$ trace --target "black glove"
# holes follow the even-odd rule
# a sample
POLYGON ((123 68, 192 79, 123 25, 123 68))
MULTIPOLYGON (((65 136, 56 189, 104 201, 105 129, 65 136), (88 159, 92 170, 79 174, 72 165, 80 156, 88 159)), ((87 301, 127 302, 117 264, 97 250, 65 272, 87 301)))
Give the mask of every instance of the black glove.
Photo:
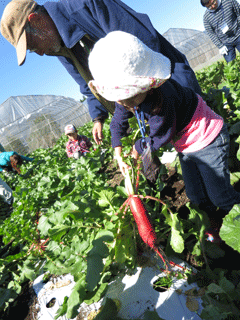
POLYGON ((155 155, 154 157, 153 155, 152 161, 146 172, 143 171, 143 173, 147 180, 154 184, 156 183, 158 176, 160 171, 161 163, 158 157, 155 155))

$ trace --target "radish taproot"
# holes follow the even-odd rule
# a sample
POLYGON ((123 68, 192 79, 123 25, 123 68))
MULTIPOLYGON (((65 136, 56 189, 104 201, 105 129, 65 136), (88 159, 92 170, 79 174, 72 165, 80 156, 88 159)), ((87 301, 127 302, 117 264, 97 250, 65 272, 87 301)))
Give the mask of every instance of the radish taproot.
POLYGON ((143 241, 155 251, 161 258, 165 265, 168 271, 168 267, 166 261, 163 256, 160 252, 156 243, 157 237, 155 232, 149 215, 144 205, 139 196, 134 194, 134 190, 132 184, 129 173, 129 170, 126 170, 125 179, 125 188, 127 193, 129 197, 128 198, 121 207, 120 210, 125 206, 124 215, 126 212, 129 205, 134 218, 138 228, 139 234, 143 241))
POLYGON ((143 241, 152 248, 154 249, 157 238, 151 222, 150 217, 142 201, 138 197, 134 195, 130 195, 128 199, 128 203, 130 207, 130 209, 133 215, 137 225, 139 233, 143 241))
MULTIPOLYGON (((139 234, 144 242, 152 248, 159 256, 162 260, 165 266, 166 270, 161 270, 169 273, 168 266, 172 267, 176 267, 184 271, 188 271, 190 270, 186 267, 178 264, 172 261, 167 259, 164 253, 157 245, 157 237, 152 225, 150 217, 141 199, 150 199, 159 202, 166 207, 166 204, 160 199, 150 196, 146 196, 138 195, 134 194, 134 190, 132 184, 128 170, 127 169, 125 176, 125 188, 128 195, 128 198, 119 209, 120 212, 125 206, 123 213, 123 218, 129 206, 134 218, 138 228, 139 234), (164 254, 165 260, 163 257, 164 254)), ((135 191, 137 192, 138 187, 139 183, 139 175, 140 171, 139 165, 137 168, 137 173, 136 186, 135 191)), ((173 215, 172 211, 167 207, 171 217, 173 215)), ((192 271, 192 275, 197 273, 192 271)))

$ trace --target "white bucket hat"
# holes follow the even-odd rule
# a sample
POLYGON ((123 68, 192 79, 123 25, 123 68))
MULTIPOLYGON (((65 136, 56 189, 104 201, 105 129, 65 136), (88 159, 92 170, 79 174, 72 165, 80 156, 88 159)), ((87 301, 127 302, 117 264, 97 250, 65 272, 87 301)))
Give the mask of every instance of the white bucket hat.
POLYGON ((169 59, 160 53, 153 51, 136 37, 128 33, 120 31, 113 31, 103 38, 96 42, 89 56, 89 67, 94 79, 89 82, 88 84, 92 91, 98 93, 106 99, 110 101, 115 101, 127 99, 161 85, 171 76, 171 63, 169 59))

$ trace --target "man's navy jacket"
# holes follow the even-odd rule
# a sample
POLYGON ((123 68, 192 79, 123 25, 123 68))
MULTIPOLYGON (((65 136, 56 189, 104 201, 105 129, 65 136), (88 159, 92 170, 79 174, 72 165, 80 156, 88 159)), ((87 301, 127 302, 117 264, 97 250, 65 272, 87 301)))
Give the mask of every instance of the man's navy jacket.
MULTIPOLYGON (((172 64, 171 77, 182 85, 191 88, 196 92, 201 94, 201 90, 192 69, 191 69, 185 56, 175 48, 161 35, 155 30, 148 16, 145 14, 138 13, 119 0, 61 0, 58 2, 48 2, 43 5, 46 9, 54 22, 66 47, 73 49, 86 34, 95 42, 110 32, 118 30, 127 32, 133 34, 153 50, 161 53, 169 58, 172 64)), ((71 60, 60 55, 58 58, 70 74, 80 86, 80 91, 87 99, 90 114, 93 119, 102 117, 106 118, 108 113, 91 92, 87 84, 79 73, 71 60)), ((75 55, 81 64, 81 56, 77 55, 75 50, 75 55)))

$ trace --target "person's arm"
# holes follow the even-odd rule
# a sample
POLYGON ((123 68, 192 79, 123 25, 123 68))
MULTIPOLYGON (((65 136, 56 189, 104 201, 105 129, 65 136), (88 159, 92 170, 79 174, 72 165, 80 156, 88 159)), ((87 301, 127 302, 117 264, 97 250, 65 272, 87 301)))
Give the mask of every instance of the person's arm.
POLYGON ((84 149, 84 151, 88 151, 92 145, 92 144, 89 138, 83 135, 82 134, 79 138, 79 143, 80 147, 84 149))
POLYGON ((65 57, 61 56, 58 57, 59 60, 73 78, 79 85, 80 87, 80 92, 88 99, 86 99, 88 106, 89 113, 94 123, 92 131, 93 137, 95 142, 99 145, 100 145, 104 137, 103 138, 102 130, 104 122, 108 117, 108 113, 106 110, 98 100, 92 93, 85 81, 79 73, 76 68, 73 64, 71 60, 65 57))
POLYGON ((85 96, 86 96, 88 105, 89 113, 93 121, 96 119, 97 120, 103 122, 108 117, 108 113, 104 107, 102 105, 92 93, 87 84, 77 70, 70 59, 62 56, 58 56, 59 60, 66 69, 71 76, 76 81, 80 88, 80 92, 85 96))
POLYGON ((103 127, 103 122, 102 120, 94 119, 94 123, 92 131, 92 133, 94 140, 97 144, 98 145, 99 145, 103 142, 102 141, 104 138, 102 131, 103 127))
POLYGON ((125 109, 124 107, 116 103, 116 107, 114 115, 111 122, 110 126, 112 145, 115 151, 115 159, 117 160, 119 168, 122 174, 125 176, 125 171, 131 167, 123 161, 122 152, 122 147, 121 138, 124 137, 129 126, 128 121, 129 118, 133 116, 133 114, 125 109))
POLYGON ((33 158, 28 157, 21 155, 20 155, 23 161, 29 161, 27 162, 32 161, 35 159, 33 158))
POLYGON ((132 117, 133 117, 133 113, 129 111, 128 111, 122 106, 116 103, 116 107, 115 112, 110 125, 112 147, 114 148, 122 145, 121 140, 121 138, 125 136, 126 132, 129 127, 128 119, 132 117))
POLYGON ((88 149, 90 149, 92 146, 93 145, 89 138, 86 137, 86 144, 88 149))
POLYGON ((216 34, 216 33, 213 29, 208 20, 207 17, 204 16, 204 17, 203 21, 205 30, 213 43, 219 48, 219 49, 223 47, 224 45, 219 39, 216 34))
POLYGON ((0 172, 4 171, 3 170, 3 167, 2 166, 6 165, 4 164, 4 160, 0 155, 0 172))
POLYGON ((232 0, 232 3, 233 9, 237 17, 238 25, 240 25, 240 5, 238 1, 234 0, 232 0))
POLYGON ((131 167, 123 161, 122 154, 122 147, 120 146, 118 146, 114 148, 115 152, 115 159, 116 159, 118 163, 119 169, 123 175, 124 177, 126 173, 126 170, 130 169, 131 167))
POLYGON ((66 152, 68 157, 71 158, 73 157, 73 152, 72 152, 70 143, 68 142, 66 146, 66 152))
POLYGON ((137 160, 139 156, 139 154, 136 149, 134 144, 132 151, 131 150, 131 155, 134 160, 137 160))

